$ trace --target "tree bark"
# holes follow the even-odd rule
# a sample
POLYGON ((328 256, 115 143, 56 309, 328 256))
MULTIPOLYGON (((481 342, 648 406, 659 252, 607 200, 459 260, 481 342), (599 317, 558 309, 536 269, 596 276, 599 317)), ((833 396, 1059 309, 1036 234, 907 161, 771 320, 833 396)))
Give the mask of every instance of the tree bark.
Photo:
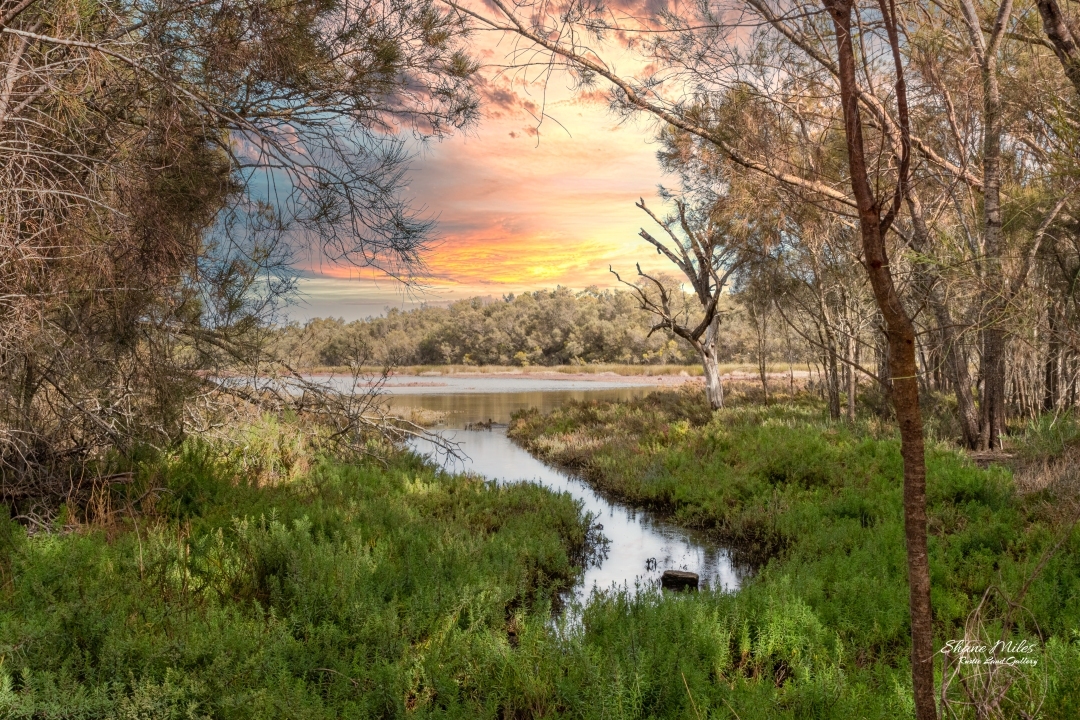
MULTIPOLYGON (((912 643, 912 678, 917 720, 937 720, 934 686, 934 661, 927 534, 925 457, 921 409, 919 401, 914 324, 902 305, 891 273, 885 242, 887 227, 883 225, 880 203, 874 196, 867 167, 857 95, 856 63, 851 34, 852 0, 825 0, 824 4, 834 23, 837 44, 840 87, 852 189, 858 206, 859 226, 866 268, 884 323, 889 342, 889 367, 891 379, 891 396, 900 430, 904 478, 904 511, 912 643)), ((897 98, 902 121, 906 128, 906 96, 895 29, 892 25, 889 35, 897 68, 897 98)), ((901 163, 897 200, 903 195, 907 159, 907 147, 901 163)))
POLYGON ((719 326, 722 319, 717 315, 709 325, 704 337, 698 348, 704 371, 707 398, 712 409, 723 409, 724 395, 722 382, 719 371, 718 352, 719 326))
POLYGON ((978 447, 983 450, 991 450, 1001 447, 1001 432, 1004 421, 1005 387, 1006 373, 1004 348, 1005 344, 1004 331, 995 324, 984 329, 982 333, 982 370, 983 382, 980 406, 981 416, 978 447))
POLYGON ((981 400, 981 422, 979 445, 981 449, 988 450, 999 446, 1005 415, 1005 335, 1002 325, 1005 308, 1005 290, 1007 286, 1002 267, 1002 254, 1004 249, 1003 222, 1000 191, 1001 182, 1002 126, 1003 109, 997 70, 997 51, 1012 9, 1012 0, 1001 0, 994 27, 988 40, 984 40, 982 24, 973 0, 962 0, 960 8, 969 33, 972 49, 979 61, 982 88, 983 152, 983 193, 984 269, 982 303, 984 310, 981 324, 983 393, 981 400))
POLYGON ((1062 343, 1059 336, 1058 323, 1058 309, 1056 303, 1051 303, 1048 309, 1048 343, 1047 354, 1044 365, 1044 387, 1043 410, 1051 412, 1056 409, 1060 393, 1060 364, 1062 343))
POLYGON ((757 323, 757 350, 759 377, 762 385, 764 396, 764 402, 767 407, 769 402, 767 379, 767 318, 762 314, 757 323))
POLYGON ((1069 25, 1055 0, 1035 0, 1042 20, 1044 31, 1065 71, 1066 76, 1080 95, 1080 40, 1074 30, 1069 25))
MULTIPOLYGON (((854 368, 849 364, 845 367, 846 381, 846 407, 848 420, 853 423, 855 419, 856 399, 856 374, 854 368)), ((855 339, 853 334, 849 333, 847 339, 847 356, 849 360, 855 361, 855 339)))

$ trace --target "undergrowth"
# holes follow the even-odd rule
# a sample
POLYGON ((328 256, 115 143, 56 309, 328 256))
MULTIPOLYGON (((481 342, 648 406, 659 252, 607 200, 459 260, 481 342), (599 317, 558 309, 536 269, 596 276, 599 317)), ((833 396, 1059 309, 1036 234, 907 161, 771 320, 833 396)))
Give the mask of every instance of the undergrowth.
MULTIPOLYGON (((681 524, 705 529, 759 571, 737 596, 765 603, 788 597, 820 633, 806 652, 834 653, 832 671, 866 678, 871 695, 887 693, 882 677, 905 683, 899 670, 908 666, 909 630, 902 505, 902 464, 894 429, 871 415, 853 424, 829 421, 819 403, 804 397, 768 407, 742 402, 713 415, 696 394, 668 392, 625 402, 573 402, 545 416, 532 412, 516 416, 509 434, 545 460, 579 471, 592 485, 631 504, 654 508, 681 524)), ((986 625, 1000 629, 1015 602, 1004 637, 1035 639, 1039 663, 1008 697, 1015 711, 1046 717, 1080 717, 1080 540, 1073 524, 1078 506, 1076 481, 1046 483, 1032 492, 1016 493, 1010 470, 998 464, 982 470, 956 450, 932 443, 927 452, 929 520, 935 632, 939 645, 971 631, 969 619, 989 587, 995 589, 979 616, 986 625)))
POLYGON ((236 459, 224 460, 196 444, 153 471, 163 489, 151 515, 75 532, 26 534, 23 529, 5 522, 5 584, 0 619, 0 713, 5 717, 66 718, 112 717, 169 718, 388 717, 419 709, 470 717, 512 707, 522 695, 510 669, 515 662, 510 629, 522 645, 545 633, 552 598, 576 579, 588 527, 572 499, 529 484, 497 487, 473 479, 438 474, 415 458, 401 455, 388 466, 320 463, 294 483, 257 487, 236 459))
MULTIPOLYGON (((818 401, 794 397, 766 408, 737 396, 731 408, 714 414, 692 393, 661 393, 626 403, 574 403, 547 416, 527 413, 516 420, 512 434, 546 458, 578 468, 595 484, 636 504, 650 505, 741 549, 758 567, 737 593, 597 592, 578 613, 558 614, 560 591, 575 581, 586 556, 590 520, 572 499, 529 484, 497 485, 440 472, 407 453, 347 464, 307 455, 297 437, 267 424, 225 455, 195 443, 170 458, 145 463, 92 522, 71 515, 48 529, 0 524, 0 716, 28 718, 541 718, 911 718, 899 452, 891 427, 871 415, 853 426, 826 421, 818 401)), ((971 629, 971 610, 991 585, 1002 590, 987 601, 978 631, 1000 632, 1011 598, 1023 607, 1005 634, 1035 641, 1037 666, 1016 675, 1004 702, 1016 717, 1080 717, 1080 546, 1065 530, 1076 487, 1064 471, 1018 495, 1008 469, 981 469, 943 445, 928 451, 935 636, 940 644, 971 629)))

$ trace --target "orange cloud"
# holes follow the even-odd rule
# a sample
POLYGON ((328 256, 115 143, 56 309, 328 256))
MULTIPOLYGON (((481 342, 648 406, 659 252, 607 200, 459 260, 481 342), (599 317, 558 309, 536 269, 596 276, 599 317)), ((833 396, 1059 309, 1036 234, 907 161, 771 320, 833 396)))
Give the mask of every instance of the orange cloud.
MULTIPOLYGON (((545 86, 527 83, 528 77, 494 72, 481 86, 484 116, 480 126, 466 134, 423 146, 411 172, 409 191, 416 205, 427 209, 438 221, 438 237, 427 257, 422 279, 432 290, 430 297, 450 298, 473 294, 494 294, 561 285, 576 288, 618 285, 607 266, 630 278, 639 259, 647 269, 663 268, 655 252, 637 234, 650 221, 633 203, 642 196, 658 207, 656 188, 664 179, 655 157, 654 124, 647 120, 618 122, 609 112, 605 87, 577 89, 566 75, 552 74, 545 86)), ((370 299, 370 273, 324 266, 311 266, 319 291, 328 303, 347 301, 356 305, 384 302, 386 281, 370 299)), ((630 15, 655 15, 667 0, 627 0, 617 8, 630 15)), ((479 56, 494 65, 506 62, 507 44, 497 45, 498 37, 490 37, 479 56)))

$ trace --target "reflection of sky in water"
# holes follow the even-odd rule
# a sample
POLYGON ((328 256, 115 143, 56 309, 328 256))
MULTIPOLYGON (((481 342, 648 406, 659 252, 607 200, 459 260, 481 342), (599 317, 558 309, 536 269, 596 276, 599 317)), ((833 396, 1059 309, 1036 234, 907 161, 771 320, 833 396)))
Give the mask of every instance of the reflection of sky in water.
MULTIPOLYGON (((557 491, 565 491, 583 502, 584 510, 592 513, 603 526, 603 535, 610 540, 606 558, 598 566, 589 568, 575 594, 582 601, 594 587, 607 590, 613 586, 624 587, 633 592, 638 582, 642 587, 655 586, 664 569, 688 570, 699 574, 702 581, 712 588, 732 590, 739 586, 739 578, 726 552, 697 534, 671 525, 644 511, 632 509, 607 501, 583 482, 544 464, 510 441, 501 429, 492 431, 442 430, 446 437, 460 443, 469 459, 448 465, 448 470, 465 470, 499 481, 531 480, 557 491)), ((430 451, 430 445, 420 441, 413 446, 421 452, 430 451)))
POLYGON ((535 378, 476 377, 468 378, 409 377, 392 379, 385 389, 390 408, 431 410, 446 414, 439 427, 464 428, 466 424, 491 420, 504 424, 509 422, 514 412, 531 408, 549 412, 571 400, 624 400, 647 395, 658 388, 650 384, 634 385, 622 382, 566 381, 535 378), (402 385, 407 382, 447 383, 441 387, 402 385))

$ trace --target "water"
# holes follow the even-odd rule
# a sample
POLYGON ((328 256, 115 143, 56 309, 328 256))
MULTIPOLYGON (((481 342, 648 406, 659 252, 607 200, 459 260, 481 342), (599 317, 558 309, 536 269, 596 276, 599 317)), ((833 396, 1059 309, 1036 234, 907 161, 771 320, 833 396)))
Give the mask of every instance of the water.
MULTIPOLYGON (((509 392, 504 378, 470 378, 470 392, 463 394, 413 391, 419 386, 400 385, 389 387, 391 407, 442 411, 450 413, 438 433, 457 443, 468 457, 462 461, 440 459, 446 469, 454 471, 468 471, 498 482, 534 481, 558 492, 568 492, 603 526, 602 533, 609 541, 606 557, 585 572, 583 580, 573 589, 577 600, 584 601, 593 589, 623 588, 632 593, 641 588, 656 586, 664 569, 687 570, 698 574, 703 585, 714 589, 735 590, 739 585, 741 575, 732 563, 729 553, 700 533, 680 528, 649 512, 632 508, 602 496, 580 479, 537 460, 506 437, 505 427, 494 426, 491 430, 464 429, 467 424, 491 420, 505 425, 513 411, 533 406, 547 412, 571 398, 623 399, 644 395, 655 390, 655 386, 620 383, 618 387, 582 388, 547 390, 531 386, 518 392, 509 392)), ((431 453, 433 446, 427 441, 416 441, 413 446, 421 453, 431 453)), ((563 387, 562 381, 548 381, 563 387)))

